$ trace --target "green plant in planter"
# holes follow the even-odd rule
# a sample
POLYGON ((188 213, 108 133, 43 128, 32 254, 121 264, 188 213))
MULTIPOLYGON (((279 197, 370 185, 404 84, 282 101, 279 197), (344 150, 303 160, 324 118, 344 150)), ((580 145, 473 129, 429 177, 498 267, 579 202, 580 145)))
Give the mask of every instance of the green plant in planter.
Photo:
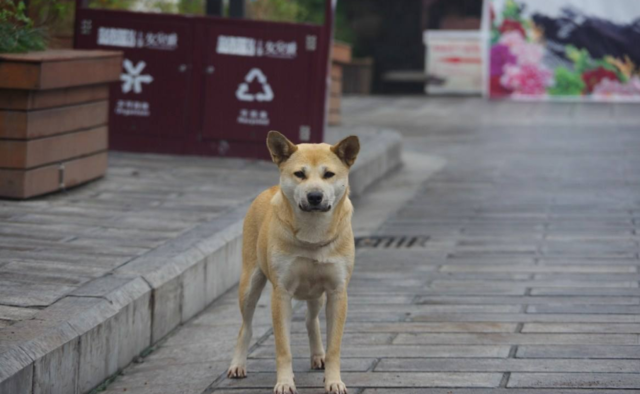
POLYGON ((35 27, 33 22, 26 14, 26 6, 23 1, 15 2, 11 0, 0 0, 0 53, 18 53, 30 51, 38 51, 46 49, 47 37, 46 32, 43 28, 35 27))

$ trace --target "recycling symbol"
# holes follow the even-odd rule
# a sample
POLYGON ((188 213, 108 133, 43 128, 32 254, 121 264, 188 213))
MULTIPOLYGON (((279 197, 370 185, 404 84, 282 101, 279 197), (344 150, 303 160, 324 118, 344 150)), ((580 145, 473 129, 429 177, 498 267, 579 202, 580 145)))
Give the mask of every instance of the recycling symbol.
POLYGON ((236 94, 237 99, 241 101, 251 102, 255 101, 262 102, 270 102, 274 100, 274 95, 265 75, 259 68, 252 68, 245 78, 245 82, 241 83, 238 87, 236 94), (257 79, 262 86, 262 90, 260 93, 252 94, 249 91, 249 84, 257 79))

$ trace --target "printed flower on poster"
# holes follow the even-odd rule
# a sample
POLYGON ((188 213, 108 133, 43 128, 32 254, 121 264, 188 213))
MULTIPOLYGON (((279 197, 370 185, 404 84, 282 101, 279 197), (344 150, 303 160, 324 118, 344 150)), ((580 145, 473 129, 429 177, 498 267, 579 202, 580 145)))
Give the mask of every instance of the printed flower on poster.
POLYGON ((521 65, 509 65, 505 66, 505 72, 500 81, 506 88, 511 89, 516 93, 527 95, 544 95, 548 87, 552 86, 554 81, 552 72, 545 67, 531 64, 525 64, 521 65))
POLYGON ((505 19, 502 23, 499 28, 499 31, 503 34, 510 32, 516 32, 520 34, 523 38, 527 36, 527 34, 522 24, 518 21, 509 19, 505 19))
POLYGON ((526 44, 527 42, 523 36, 516 32, 508 32, 500 36, 499 43, 505 45, 511 48, 522 45, 526 44))
POLYGON ((555 71, 555 85, 548 90, 550 95, 557 96, 577 96, 582 95, 585 89, 585 84, 581 75, 564 67, 558 67, 555 71))
POLYGON ((506 65, 513 64, 517 64, 517 59, 515 55, 513 55, 509 47, 505 45, 500 44, 492 46, 490 55, 491 59, 491 71, 491 76, 499 76, 503 74, 504 68, 506 65))
POLYGON ((503 97, 511 95, 513 92, 513 90, 505 87, 501 81, 502 75, 490 76, 490 92, 491 96, 496 97, 503 97))
POLYGON ((621 83, 618 79, 613 80, 606 78, 599 82, 593 89, 593 95, 610 96, 636 96, 640 95, 640 77, 634 76, 625 84, 621 83))
POLYGON ((612 81, 618 81, 618 77, 616 73, 610 70, 608 70, 602 67, 597 68, 583 73, 582 78, 586 86, 587 92, 592 93, 595 86, 599 84, 602 80, 608 79, 612 81))
POLYGON ((544 50, 542 45, 533 43, 524 43, 519 45, 515 45, 510 49, 516 57, 519 64, 530 64, 535 65, 541 63, 544 55, 544 50))
POLYGON ((628 55, 625 55, 624 60, 617 59, 611 56, 607 56, 603 59, 606 63, 616 67, 625 79, 629 79, 633 75, 636 70, 640 71, 640 70, 630 58, 628 55))

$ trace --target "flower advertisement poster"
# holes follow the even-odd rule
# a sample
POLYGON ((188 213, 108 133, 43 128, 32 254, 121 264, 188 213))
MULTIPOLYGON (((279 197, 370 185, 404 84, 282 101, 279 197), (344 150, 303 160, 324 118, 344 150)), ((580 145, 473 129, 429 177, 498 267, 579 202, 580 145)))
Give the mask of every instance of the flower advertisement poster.
POLYGON ((530 99, 537 100, 572 99, 600 101, 640 101, 640 0, 488 0, 484 27, 489 29, 487 80, 489 96, 493 98, 530 99))

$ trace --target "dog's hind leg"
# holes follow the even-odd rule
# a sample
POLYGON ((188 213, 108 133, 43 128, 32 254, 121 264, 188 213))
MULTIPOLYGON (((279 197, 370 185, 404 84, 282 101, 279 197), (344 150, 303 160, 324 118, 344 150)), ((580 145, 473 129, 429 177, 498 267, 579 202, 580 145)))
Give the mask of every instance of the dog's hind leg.
POLYGON ((239 293, 240 306, 243 322, 239 333, 233 358, 227 374, 228 378, 245 378, 247 373, 246 365, 248 349, 252 338, 252 321, 256 307, 267 280, 266 276, 256 267, 251 274, 242 273, 240 283, 240 295, 239 293))
POLYGON ((323 294, 320 298, 313 300, 307 300, 307 306, 306 325, 308 334, 311 354, 311 368, 317 370, 322 370, 325 366, 325 354, 321 336, 319 314, 323 306, 325 297, 323 294))

